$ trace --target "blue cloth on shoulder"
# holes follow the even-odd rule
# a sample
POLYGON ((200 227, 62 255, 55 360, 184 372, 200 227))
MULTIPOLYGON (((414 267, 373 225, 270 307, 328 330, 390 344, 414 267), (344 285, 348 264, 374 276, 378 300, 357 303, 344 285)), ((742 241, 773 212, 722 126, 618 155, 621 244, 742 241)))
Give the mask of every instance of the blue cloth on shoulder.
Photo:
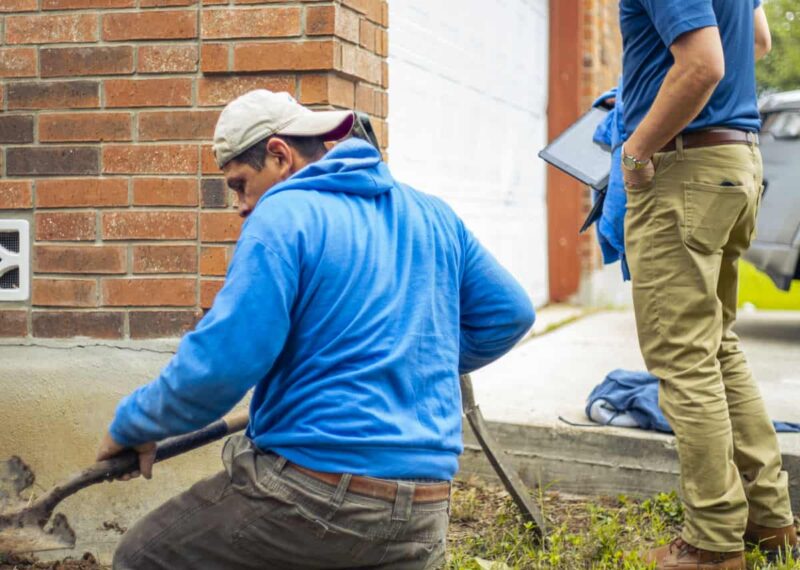
MULTIPOLYGON (((625 427, 635 427, 667 433, 674 433, 658 406, 658 378, 646 372, 617 369, 608 374, 601 384, 595 387, 589 396, 586 407, 586 415, 593 421, 606 425, 625 427)), ((776 431, 800 433, 800 424, 787 422, 773 421, 776 431)))
POLYGON ((624 280, 630 280, 630 274, 625 255, 624 236, 624 220, 626 208, 626 196, 621 166, 621 149, 626 137, 623 119, 623 109, 620 86, 614 88, 601 95, 594 103, 594 107, 602 106, 609 98, 615 98, 616 102, 614 108, 610 110, 605 119, 597 128, 593 138, 594 142, 611 148, 611 163, 609 179, 602 214, 597 224, 597 234, 602 253, 604 264, 610 264, 620 260, 624 280))

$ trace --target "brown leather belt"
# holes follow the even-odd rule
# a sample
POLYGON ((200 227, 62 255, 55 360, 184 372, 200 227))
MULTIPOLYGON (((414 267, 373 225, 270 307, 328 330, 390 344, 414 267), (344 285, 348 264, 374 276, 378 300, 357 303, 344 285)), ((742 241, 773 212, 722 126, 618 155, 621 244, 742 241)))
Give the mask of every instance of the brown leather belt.
MULTIPOLYGON (((353 475, 347 490, 360 495, 391 502, 395 500, 398 487, 397 483, 374 478, 353 475)), ((446 482, 440 483, 414 483, 413 503, 430 503, 448 500, 450 496, 450 484, 446 482)), ((338 485, 342 475, 315 471, 289 462, 288 466, 310 477, 333 486, 338 485)))
MULTIPOLYGON (((693 148, 733 144, 753 144, 757 145, 759 143, 758 134, 736 129, 720 128, 718 129, 711 129, 692 132, 679 135, 683 140, 683 148, 693 148)), ((664 146, 659 152, 669 152, 677 150, 676 137, 664 146)))

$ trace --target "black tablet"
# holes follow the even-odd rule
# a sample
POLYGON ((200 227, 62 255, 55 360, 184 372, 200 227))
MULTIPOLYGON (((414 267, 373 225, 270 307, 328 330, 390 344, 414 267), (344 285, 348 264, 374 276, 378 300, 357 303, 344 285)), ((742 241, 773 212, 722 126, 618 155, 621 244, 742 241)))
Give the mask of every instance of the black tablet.
POLYGON ((597 190, 607 187, 610 170, 611 158, 610 149, 594 142, 593 138, 596 128, 606 117, 608 110, 603 108, 593 108, 562 133, 552 142, 539 152, 539 157, 573 177, 597 190))

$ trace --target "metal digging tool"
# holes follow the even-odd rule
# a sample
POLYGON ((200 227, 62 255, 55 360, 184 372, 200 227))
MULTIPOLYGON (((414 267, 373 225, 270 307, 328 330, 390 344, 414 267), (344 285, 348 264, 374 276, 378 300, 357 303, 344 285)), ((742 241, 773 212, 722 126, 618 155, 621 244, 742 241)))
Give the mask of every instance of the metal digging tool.
MULTIPOLYGON (((127 450, 117 456, 94 464, 51 490, 38 499, 23 499, 20 494, 33 484, 35 477, 32 470, 17 456, 0 463, 0 553, 22 553, 69 548, 74 548, 76 537, 65 516, 59 513, 54 516, 49 528, 45 528, 55 508, 61 501, 82 489, 94 484, 115 479, 138 469, 138 454, 132 450, 127 450)), ((198 448, 245 428, 248 423, 248 411, 236 411, 200 430, 166 440, 158 445, 155 462, 159 462, 198 448)))
POLYGON ((483 451, 508 492, 526 520, 533 523, 533 530, 540 539, 545 536, 545 521, 540 509, 531 499, 525 486, 515 471, 506 464, 501 457, 502 452, 492 436, 478 406, 475 401, 472 383, 469 375, 461 375, 460 380, 462 395, 462 405, 464 413, 483 451))

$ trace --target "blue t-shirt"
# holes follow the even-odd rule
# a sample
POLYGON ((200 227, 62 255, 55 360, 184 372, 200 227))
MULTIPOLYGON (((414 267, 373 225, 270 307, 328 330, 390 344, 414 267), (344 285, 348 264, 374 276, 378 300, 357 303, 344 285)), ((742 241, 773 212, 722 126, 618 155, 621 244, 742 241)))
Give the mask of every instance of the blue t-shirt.
POLYGON ((714 26, 719 27, 725 58, 725 75, 705 107, 684 131, 691 131, 716 126, 722 126, 757 132, 760 128, 755 79, 754 30, 754 12, 762 0, 620 0, 620 21, 623 43, 624 122, 628 136, 632 133, 649 110, 674 60, 669 48, 680 35, 693 30, 714 26))

